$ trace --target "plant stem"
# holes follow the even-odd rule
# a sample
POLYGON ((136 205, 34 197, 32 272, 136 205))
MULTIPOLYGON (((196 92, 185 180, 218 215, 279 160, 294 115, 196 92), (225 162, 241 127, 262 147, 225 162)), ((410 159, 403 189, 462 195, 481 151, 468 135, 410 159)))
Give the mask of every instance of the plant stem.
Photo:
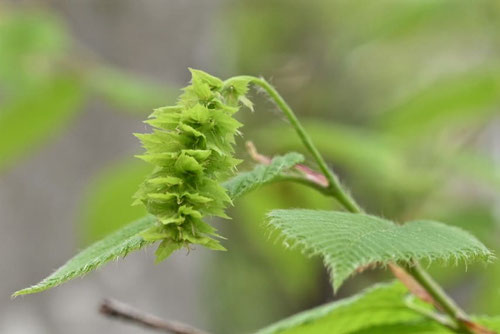
POLYGON ((293 182, 305 185, 309 187, 313 188, 321 193, 326 196, 334 197, 334 196, 329 190, 329 189, 313 181, 300 176, 288 175, 279 175, 273 179, 273 182, 293 182))
POLYGON ((463 320, 467 320, 468 318, 464 311, 459 308, 456 304, 446 293, 442 288, 421 266, 418 262, 416 262, 407 266, 407 271, 416 279, 441 307, 443 311, 451 317, 456 323, 459 333, 472 333, 464 324, 463 320))
POLYGON ((451 330, 456 332, 458 329, 454 321, 448 317, 444 315, 436 313, 433 311, 425 307, 422 307, 413 303, 415 296, 409 295, 405 300, 406 306, 416 312, 432 320, 437 322, 451 330))
POLYGON ((273 86, 266 81, 265 79, 251 76, 237 76, 226 81, 229 82, 234 79, 242 79, 247 80, 256 85, 264 89, 286 116, 297 133, 302 142, 312 155, 316 161, 320 169, 327 179, 329 183, 328 189, 334 196, 345 208, 351 212, 359 213, 363 211, 360 206, 343 190, 337 177, 328 167, 326 162, 297 118, 291 108, 273 86))
MULTIPOLYGON (((273 86, 264 79, 252 76, 238 76, 226 80, 229 85, 231 80, 246 80, 264 89, 285 115, 288 119, 300 138, 302 142, 312 155, 316 161, 320 169, 327 179, 330 184, 326 187, 320 191, 325 194, 325 190, 339 202, 348 211, 352 213, 360 213, 364 212, 351 195, 342 187, 336 174, 328 167, 326 162, 297 118, 291 108, 273 86)), ((465 321, 468 321, 468 317, 445 292, 440 286, 416 261, 412 266, 408 268, 408 273, 434 298, 436 303, 441 306, 443 311, 457 324, 457 333, 474 333, 469 328, 465 326, 465 321)), ((317 189, 317 185, 312 183, 294 179, 289 180, 304 183, 317 189)))
POLYGON ((161 319, 153 315, 144 313, 118 301, 108 300, 104 300, 100 307, 100 313, 109 317, 120 319, 155 330, 165 333, 176 334, 208 334, 208 333, 190 326, 178 322, 161 319))

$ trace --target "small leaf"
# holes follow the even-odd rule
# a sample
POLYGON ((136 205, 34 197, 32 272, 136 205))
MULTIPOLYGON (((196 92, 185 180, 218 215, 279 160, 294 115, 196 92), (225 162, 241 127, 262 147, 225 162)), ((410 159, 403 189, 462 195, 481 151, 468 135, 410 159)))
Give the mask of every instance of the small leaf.
POLYGON ((231 199, 235 199, 250 191, 254 190, 261 185, 272 182, 275 178, 295 165, 304 161, 304 157, 300 154, 292 152, 282 156, 276 156, 269 165, 257 165, 252 171, 241 173, 222 185, 226 188, 231 199))
POLYGON ((339 288, 345 279, 355 272, 357 268, 372 264, 379 264, 383 265, 393 262, 402 262, 407 263, 413 259, 468 261, 477 258, 488 260, 492 259, 493 255, 484 245, 473 236, 464 230, 433 221, 414 221, 401 225, 397 225, 390 221, 369 215, 329 211, 294 209, 296 210, 274 210, 269 214, 271 226, 281 231, 286 241, 296 243, 312 254, 322 256, 333 277, 335 291, 339 288))
POLYGON ((126 256, 129 252, 137 250, 148 244, 139 234, 155 225, 156 220, 153 216, 148 216, 131 223, 105 238, 93 244, 75 256, 49 276, 36 285, 13 293, 13 297, 26 294, 30 294, 40 292, 64 283, 76 277, 82 276, 108 262, 117 258, 126 256))

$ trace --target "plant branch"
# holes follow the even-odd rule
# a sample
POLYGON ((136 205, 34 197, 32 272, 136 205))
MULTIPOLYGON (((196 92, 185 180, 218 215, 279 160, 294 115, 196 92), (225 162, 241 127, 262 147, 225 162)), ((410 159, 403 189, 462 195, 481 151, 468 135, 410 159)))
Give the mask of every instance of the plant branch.
POLYGON ((432 277, 422 268, 418 262, 407 265, 407 271, 423 286, 436 302, 438 302, 444 312, 450 316, 455 322, 457 326, 457 333, 486 333, 495 334, 496 332, 490 330, 470 320, 470 317, 461 309, 455 303, 446 293, 438 283, 434 281, 432 277))
POLYGON ((153 315, 147 314, 135 309, 130 306, 117 301, 107 299, 102 302, 99 310, 101 314, 109 317, 123 320, 137 324, 160 332, 174 334, 208 334, 208 333, 190 326, 174 321, 167 321, 153 315))
POLYGON ((350 211, 358 213, 362 211, 361 207, 343 190, 337 177, 328 167, 326 162, 299 121, 291 108, 273 86, 266 81, 265 79, 251 76, 240 76, 229 79, 228 81, 235 79, 245 79, 265 90, 266 92, 283 112, 288 119, 300 138, 302 142, 315 159, 320 169, 328 181, 328 188, 330 191, 339 202, 350 211))
MULTIPOLYGON (((325 189, 332 196, 348 211, 352 213, 360 213, 364 212, 351 195, 342 187, 336 174, 328 167, 326 162, 299 121, 291 108, 273 86, 264 79, 252 76, 239 76, 226 80, 240 79, 247 80, 265 90, 266 92, 286 116, 297 133, 302 142, 315 159, 320 169, 328 181, 327 187, 317 188, 317 182, 307 183, 302 180, 290 179, 291 181, 300 182, 311 186, 319 190, 323 193, 325 189)), ((429 294, 445 313, 449 315, 456 324, 458 333, 469 333, 473 334, 490 332, 489 330, 471 321, 467 315, 444 291, 436 281, 416 262, 412 266, 408 268, 408 272, 429 294)))

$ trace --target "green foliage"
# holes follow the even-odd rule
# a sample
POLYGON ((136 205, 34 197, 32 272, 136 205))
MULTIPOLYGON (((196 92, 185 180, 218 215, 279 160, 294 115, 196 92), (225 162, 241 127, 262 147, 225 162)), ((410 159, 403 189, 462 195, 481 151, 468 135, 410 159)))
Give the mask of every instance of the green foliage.
MULTIPOLYGON (((114 233, 88 247, 66 263, 51 275, 36 285, 16 292, 13 296, 40 292, 59 285, 67 281, 85 274, 99 267, 109 261, 125 255, 155 241, 147 238, 158 229, 157 219, 152 216, 147 216, 121 228, 114 233)), ((127 203, 129 199, 126 194, 130 194, 130 183, 125 182, 119 187, 113 186, 113 182, 120 183, 124 176, 130 181, 137 177, 142 176, 145 172, 143 166, 130 168, 126 167, 121 172, 114 169, 116 178, 109 178, 105 184, 111 187, 112 192, 101 191, 101 198, 93 199, 97 202, 93 206, 95 210, 94 215, 89 218, 95 220, 94 234, 106 234, 110 231, 108 226, 104 227, 100 226, 107 222, 97 217, 98 213, 104 215, 109 214, 108 209, 113 213, 124 209, 122 207, 118 208, 113 205, 109 205, 110 196, 118 197, 118 204, 125 205, 120 199, 125 193, 127 203), (119 190, 120 195, 114 194, 119 190)), ((246 175, 253 175, 253 177, 236 177, 224 184, 230 194, 232 190, 239 196, 255 188, 259 185, 271 181, 280 174, 303 159, 301 155, 291 153, 283 157, 275 157, 269 169, 262 168, 268 166, 258 166, 252 171, 242 174, 246 175), (257 175, 266 176, 261 178, 257 175)), ((184 245, 163 239, 157 251, 157 258, 163 259, 169 256, 175 250, 179 249, 184 245)), ((119 221, 118 225, 121 225, 120 216, 115 215, 109 219, 113 221, 119 221)), ((123 217, 130 217, 131 213, 126 210, 123 217)))
POLYGON ((251 171, 239 174, 230 180, 224 183, 224 186, 227 190, 229 195, 233 200, 247 193, 256 189, 260 186, 271 182, 282 173, 288 170, 297 164, 304 161, 304 157, 300 154, 291 152, 283 156, 278 156, 273 158, 269 165, 258 165, 251 171))
POLYGON ((220 80, 201 71, 191 69, 192 77, 191 85, 187 86, 175 106, 157 109, 146 122, 155 128, 154 133, 138 135, 147 151, 145 155, 139 157, 155 166, 154 171, 141 186, 135 196, 136 202, 144 204, 148 212, 157 217, 158 224, 141 235, 148 241, 162 241, 157 251, 157 261, 163 260, 174 250, 190 244, 199 244, 215 250, 225 250, 218 241, 210 236, 217 236, 213 227, 203 221, 203 217, 208 215, 228 218, 224 212, 225 207, 232 202, 225 189, 218 183, 234 172, 236 166, 240 161, 233 157, 235 137, 241 124, 233 118, 233 114, 238 111, 241 98, 246 94, 248 82, 242 81, 225 83, 220 80))
POLYGON ((0 172, 18 159, 33 150, 68 126, 69 122, 92 93, 96 93, 125 110, 150 109, 154 105, 159 105, 169 99, 169 90, 150 82, 146 82, 122 71, 94 63, 90 63, 84 56, 71 54, 71 40, 62 21, 58 17, 40 9, 24 10, 2 4, 0 10, 0 88, 1 92, 0 109, 0 172))
POLYGON ((5 168, 11 161, 27 151, 58 130, 74 115, 82 101, 82 91, 80 83, 71 76, 59 76, 52 79, 42 86, 37 86, 26 91, 24 96, 13 99, 2 106, 0 117, 0 169, 5 168))
POLYGON ((50 14, 33 11, 24 11, 6 10, 2 6, 0 13, 0 86, 1 93, 0 108, 0 171, 9 166, 18 158, 27 153, 34 147, 39 145, 46 139, 58 132, 72 117, 78 110, 82 103, 83 92, 81 80, 76 75, 62 68, 59 64, 67 46, 68 39, 59 20, 50 14))
POLYGON ((389 324, 409 322, 417 320, 422 320, 422 316, 407 307, 404 301, 405 297, 408 293, 407 289, 400 283, 395 282, 391 284, 378 284, 355 296, 308 310, 278 322, 257 332, 259 334, 286 333, 286 334, 299 333, 309 334, 316 333, 326 333, 345 334, 352 333, 364 328, 369 328, 381 324, 389 324))
POLYGON ((203 280, 204 293, 207 302, 218 300, 205 310, 207 318, 211 319, 213 333, 247 333, 301 310, 307 305, 315 305, 324 301, 326 296, 331 294, 331 289, 325 291, 329 284, 324 272, 323 265, 319 258, 312 259, 302 256, 299 250, 293 251, 283 248, 281 244, 269 241, 269 234, 263 221, 270 210, 278 208, 314 207, 329 210, 332 206, 332 200, 313 189, 297 183, 276 182, 250 192, 235 202, 235 207, 230 213, 235 223, 224 225, 224 234, 230 237, 223 244, 229 251, 221 256, 213 255, 203 280), (234 296, 245 296, 245 303, 241 303, 241 299, 234 296), (231 320, 227 316, 227 310, 231 310, 231 320))
MULTIPOLYGON (((86 241, 97 240, 118 229, 130 221, 144 216, 145 212, 144 208, 140 206, 130 206, 130 199, 136 191, 138 185, 151 171, 151 166, 135 161, 125 161, 111 165, 99 174, 87 189, 88 196, 81 215, 82 231, 86 241)), ((269 165, 257 165, 252 171, 242 172, 222 184, 227 190, 229 197, 233 200, 255 190, 262 185, 273 182, 278 177, 289 170, 294 165, 303 161, 303 157, 296 153, 290 153, 283 156, 276 156, 269 165)))
MULTIPOLYGON (((108 262, 154 242, 159 242, 155 261, 161 261, 180 248, 198 244, 217 250, 224 250, 213 227, 205 222, 205 216, 216 216, 226 218, 225 209, 236 198, 265 184, 291 176, 298 178, 305 176, 290 169, 305 158, 295 152, 276 157, 267 165, 259 165, 252 171, 240 174, 225 183, 225 179, 234 173, 240 160, 233 158, 235 139, 242 124, 232 118, 242 104, 253 110, 253 103, 245 97, 250 81, 263 87, 286 115, 330 182, 328 187, 301 181, 339 200, 352 212, 361 211, 343 190, 287 105, 265 80, 247 76, 237 77, 223 81, 199 70, 191 70, 192 82, 184 90, 176 105, 157 109, 146 122, 154 128, 151 134, 137 134, 147 152, 139 158, 153 165, 154 169, 135 194, 135 204, 143 204, 150 215, 121 229, 86 249, 37 285, 17 292, 13 295, 29 294, 42 291, 84 274, 108 262)), ((492 259, 492 253, 474 237, 461 229, 430 221, 414 221, 401 226, 387 220, 368 215, 314 210, 275 210, 270 213, 270 224, 284 236, 284 244, 290 242, 313 255, 321 255, 332 274, 335 291, 353 273, 368 266, 395 263, 409 265, 416 260, 469 261, 476 258, 487 260, 492 259)), ((338 333, 395 332, 407 325, 414 332, 438 333, 443 330, 404 303, 405 288, 397 284, 373 289, 360 296, 319 308, 284 321, 262 332, 272 333, 281 331, 307 333, 320 333, 333 330, 338 333)), ((419 124, 435 123, 434 111, 461 107, 487 109, 496 102, 498 87, 496 77, 481 77, 445 88, 437 97, 430 93, 406 109, 410 121, 415 116, 419 124), (440 105, 430 113, 421 114, 417 105, 440 105), (461 92, 465 100, 457 104, 453 97, 461 92)), ((397 157, 404 149, 398 146, 387 150, 383 149, 385 137, 365 136, 359 133, 346 131, 334 134, 342 141, 352 143, 357 147, 354 154, 342 144, 334 147, 332 155, 347 157, 351 166, 377 164, 377 172, 388 180, 402 178, 409 173, 397 157)), ((88 82, 98 91, 128 105, 142 105, 152 91, 127 84, 123 76, 96 72, 96 77, 88 82), (139 92, 129 100, 127 90, 139 92), (110 80, 99 80, 101 74, 110 80)), ((391 124, 399 123, 398 116, 389 123, 387 132, 391 133, 391 124)), ((80 89, 81 81, 73 80, 76 92, 80 89)), ((37 105, 27 105, 18 110, 34 109, 37 105)), ((72 83, 63 83, 62 88, 70 88, 72 83)), ((119 178, 129 176, 127 171, 115 181, 120 184, 119 178)), ((438 294, 436 302, 445 305, 438 294)), ((413 124, 403 117, 402 124, 413 124)), ((123 188, 123 196, 130 188, 123 188)), ((324 133, 329 131, 318 125, 324 133)), ((425 127, 414 133, 429 129, 425 127)), ((323 140, 328 147, 330 142, 323 140)))
POLYGON ((63 25, 58 18, 46 12, 11 10, 3 7, 0 16, 0 58, 0 80, 10 83, 6 88, 7 95, 22 95, 22 91, 17 90, 31 84, 43 84, 45 80, 49 79, 55 69, 57 62, 63 54, 67 46, 68 38, 65 33, 63 25))
POLYGON ((405 98, 403 103, 395 107, 381 117, 378 121, 385 130, 401 139, 419 139, 422 135, 441 130, 445 126, 450 127, 453 123, 478 122, 489 118, 497 112, 497 107, 500 100, 500 72, 497 67, 471 70, 459 75, 455 75, 442 79, 409 97, 405 98))
POLYGON ((271 227, 281 231, 285 239, 285 243, 292 242, 302 247, 313 255, 321 255, 324 259, 325 265, 332 271, 334 289, 337 290, 345 280, 358 269, 366 266, 375 264, 384 265, 390 262, 397 262, 408 263, 412 260, 426 259, 430 261, 437 260, 469 261, 476 258, 490 260, 493 255, 485 246, 469 233, 458 228, 431 221, 412 221, 401 226, 380 218, 363 214, 356 214, 330 211, 308 210, 299 210, 274 210, 269 214, 271 227))
POLYGON ((145 231, 155 224, 155 217, 147 216, 132 223, 103 239, 93 244, 79 253, 58 269, 52 274, 34 286, 15 292, 12 296, 16 296, 35 293, 43 291, 59 285, 74 278, 82 276, 110 261, 126 256, 129 252, 137 250, 150 243, 141 237, 140 233, 145 231))
MULTIPOLYGON (((324 333, 347 334, 398 334, 402 333, 421 334, 450 334, 454 332, 424 316, 421 312, 417 312, 415 306, 424 310, 429 307, 410 299, 408 290, 399 282, 389 284, 378 284, 362 292, 355 296, 320 306, 289 317, 258 331, 257 334, 273 334, 277 333, 284 334, 320 334, 324 333)), ((500 326, 500 318, 477 317, 475 320, 491 329, 497 330, 500 326)))

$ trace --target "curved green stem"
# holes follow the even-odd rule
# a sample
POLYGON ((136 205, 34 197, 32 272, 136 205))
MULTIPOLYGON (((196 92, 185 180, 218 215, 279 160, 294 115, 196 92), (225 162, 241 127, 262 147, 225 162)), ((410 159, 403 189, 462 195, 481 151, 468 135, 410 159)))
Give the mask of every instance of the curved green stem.
MULTIPOLYGON (((341 185, 338 178, 328 166, 326 162, 297 118, 291 108, 273 86, 264 79, 252 76, 237 76, 227 80, 226 83, 230 83, 231 80, 246 80, 264 89, 281 110, 286 116, 297 133, 304 145, 312 155, 316 161, 320 169, 329 182, 328 187, 323 187, 304 178, 287 176, 282 178, 282 180, 294 181, 310 186, 323 193, 333 197, 342 204, 345 209, 352 213, 363 213, 362 209, 352 197, 341 185)), ((456 333, 474 333, 463 324, 469 318, 465 313, 444 291, 436 281, 417 263, 407 269, 409 274, 414 277, 442 308, 443 311, 455 322, 457 327, 456 333)))
POLYGON ((456 323, 457 327, 456 331, 459 333, 472 333, 462 322, 468 318, 464 311, 459 308, 456 304, 446 293, 438 283, 437 283, 417 262, 407 266, 407 270, 433 298, 441 306, 443 311, 451 317, 456 323))
POLYGON ((300 139, 316 161, 318 166, 329 182, 328 188, 332 194, 345 208, 351 212, 359 213, 363 211, 360 206, 355 202, 353 198, 346 193, 341 186, 337 176, 329 169, 326 162, 299 121, 291 108, 273 86, 266 81, 265 79, 251 76, 238 76, 230 79, 227 81, 242 79, 246 80, 264 89, 286 116, 297 133, 300 139))

